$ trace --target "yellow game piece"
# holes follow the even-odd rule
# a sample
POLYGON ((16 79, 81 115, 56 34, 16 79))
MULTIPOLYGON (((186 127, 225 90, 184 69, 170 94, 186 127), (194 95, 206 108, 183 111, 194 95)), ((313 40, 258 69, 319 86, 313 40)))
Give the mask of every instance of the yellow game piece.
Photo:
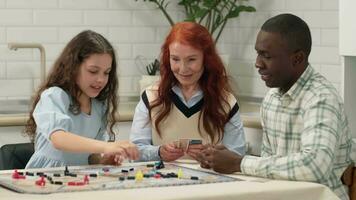
POLYGON ((183 172, 181 168, 179 168, 178 171, 177 175, 179 179, 180 178, 183 178, 183 172))
POLYGON ((135 175, 135 179, 136 181, 140 181, 143 180, 143 174, 141 170, 139 170, 135 175))

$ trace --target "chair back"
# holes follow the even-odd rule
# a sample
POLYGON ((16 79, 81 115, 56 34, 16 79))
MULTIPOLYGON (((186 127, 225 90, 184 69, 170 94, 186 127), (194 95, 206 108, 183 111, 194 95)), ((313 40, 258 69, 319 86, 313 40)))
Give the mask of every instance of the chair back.
POLYGON ((32 143, 20 143, 16 144, 9 144, 3 145, 0 149, 0 170, 17 169, 24 169, 27 163, 33 154, 34 152, 34 144, 32 143))

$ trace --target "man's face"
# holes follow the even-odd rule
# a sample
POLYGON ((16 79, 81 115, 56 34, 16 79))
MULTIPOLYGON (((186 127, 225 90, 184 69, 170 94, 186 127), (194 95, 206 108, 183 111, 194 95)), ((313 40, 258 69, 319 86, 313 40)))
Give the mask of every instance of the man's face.
POLYGON ((267 32, 261 30, 258 34, 256 42, 255 47, 257 54, 255 66, 257 68, 262 80, 265 81, 266 86, 273 88, 274 87, 278 87, 284 92, 288 91, 290 87, 294 84, 295 77, 295 70, 293 64, 293 54, 288 47, 288 43, 283 39, 279 33, 267 32))

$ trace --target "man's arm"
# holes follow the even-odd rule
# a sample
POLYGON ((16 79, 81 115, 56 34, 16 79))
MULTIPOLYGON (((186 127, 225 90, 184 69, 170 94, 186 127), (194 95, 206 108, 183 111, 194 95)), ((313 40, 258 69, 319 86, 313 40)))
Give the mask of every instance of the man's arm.
POLYGON ((241 169, 243 173, 253 175, 264 177, 280 179, 322 182, 327 179, 331 171, 335 152, 341 132, 339 128, 340 117, 337 100, 333 98, 323 98, 322 100, 318 99, 310 104, 311 106, 306 109, 302 117, 304 120, 304 128, 301 134, 301 148, 299 152, 289 153, 286 155, 274 155, 263 157, 245 156, 241 164, 241 169))

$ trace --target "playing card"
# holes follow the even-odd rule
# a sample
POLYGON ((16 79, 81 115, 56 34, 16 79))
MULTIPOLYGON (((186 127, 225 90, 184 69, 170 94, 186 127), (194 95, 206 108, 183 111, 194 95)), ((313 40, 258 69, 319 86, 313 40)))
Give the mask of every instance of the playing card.
POLYGON ((179 148, 184 149, 182 150, 187 151, 189 145, 189 141, 191 140, 188 139, 179 139, 179 148))
POLYGON ((193 145, 202 144, 202 140, 200 139, 182 138, 177 141, 174 141, 174 144, 176 148, 180 148, 186 152, 188 150, 189 146, 189 145, 193 145))
POLYGON ((190 145, 202 144, 202 140, 200 139, 190 139, 189 144, 190 145))

